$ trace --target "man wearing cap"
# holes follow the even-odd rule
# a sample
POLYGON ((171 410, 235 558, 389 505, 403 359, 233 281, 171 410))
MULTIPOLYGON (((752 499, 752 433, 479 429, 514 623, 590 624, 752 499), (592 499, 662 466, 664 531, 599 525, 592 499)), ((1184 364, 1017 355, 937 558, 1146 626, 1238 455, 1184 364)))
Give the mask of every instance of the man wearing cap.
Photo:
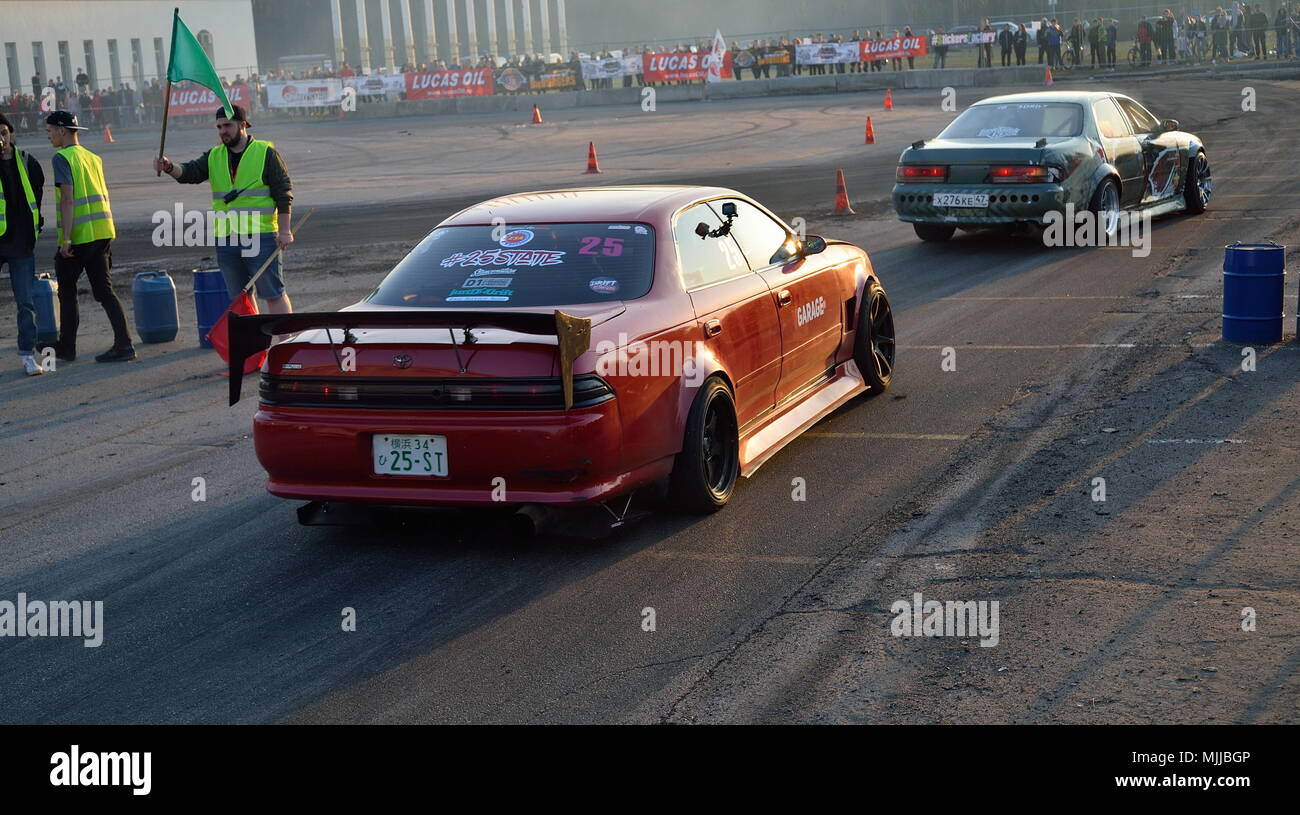
POLYGON ((44 181, 44 176, 39 163, 34 157, 15 147, 11 122, 0 112, 0 266, 7 265, 17 308, 18 353, 26 375, 40 375, 45 371, 34 357, 37 329, 33 292, 36 279, 34 247, 42 222, 40 211, 44 181))
MULTIPOLYGON (((213 210, 230 215, 214 219, 216 257, 232 301, 277 250, 287 248, 294 242, 290 227, 292 200, 292 184, 283 160, 270 142, 249 137, 248 130, 251 124, 243 107, 234 104, 230 118, 222 107, 216 111, 216 127, 221 143, 194 160, 178 165, 165 157, 154 159, 154 170, 166 173, 181 183, 195 184, 210 181, 213 210)), ((269 313, 290 313, 293 307, 284 287, 282 260, 277 255, 256 282, 257 294, 265 300, 269 313)))
POLYGON ((55 257, 55 268, 59 289, 60 313, 60 337, 55 347, 57 359, 68 361, 75 360, 79 316, 77 285, 82 272, 86 273, 94 298, 103 306, 114 332, 114 345, 96 358, 97 362, 128 361, 136 358, 123 309, 112 288, 110 243, 116 234, 101 159, 78 143, 78 132, 88 129, 79 125, 76 116, 66 111, 53 111, 46 120, 46 134, 56 151, 52 161, 55 187, 59 247, 55 257))

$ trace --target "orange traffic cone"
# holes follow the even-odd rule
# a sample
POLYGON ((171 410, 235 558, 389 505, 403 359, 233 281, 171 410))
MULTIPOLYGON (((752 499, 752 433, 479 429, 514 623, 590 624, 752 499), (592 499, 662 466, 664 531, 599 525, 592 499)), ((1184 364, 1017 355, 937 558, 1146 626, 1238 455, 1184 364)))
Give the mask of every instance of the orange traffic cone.
POLYGON ((596 174, 604 172, 599 168, 594 142, 589 142, 589 147, 586 174, 596 174))
POLYGON ((892 96, 891 89, 887 88, 886 93, 884 104, 884 110, 893 110, 892 100, 892 96))
POLYGON ((105 124, 104 129, 104 134, 103 141, 106 143, 113 143, 114 141, 108 124, 105 124))
POLYGON ((865 139, 864 143, 869 145, 875 143, 873 126, 870 115, 868 116, 866 122, 865 139))
POLYGON ((1045 70, 1045 85, 1050 87, 1053 83, 1053 78, 1051 68, 1047 67, 1045 70))
POLYGON ((531 124, 544 124, 538 105, 534 103, 533 108, 531 124))
POLYGON ((836 215, 851 215, 855 214, 850 205, 847 194, 843 169, 837 170, 835 212, 836 215))

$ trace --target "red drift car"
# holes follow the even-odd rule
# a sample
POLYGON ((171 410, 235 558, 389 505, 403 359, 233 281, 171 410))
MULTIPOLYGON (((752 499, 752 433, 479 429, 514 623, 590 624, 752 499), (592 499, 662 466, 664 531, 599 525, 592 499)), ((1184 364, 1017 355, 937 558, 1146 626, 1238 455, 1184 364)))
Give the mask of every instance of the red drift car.
POLYGON ((340 312, 235 317, 231 322, 231 404, 238 400, 244 359, 269 347, 254 424, 255 447, 273 495, 319 502, 429 506, 505 506, 536 513, 546 506, 617 502, 624 512, 638 488, 668 484, 670 506, 700 513, 719 509, 730 499, 738 475, 749 476, 793 438, 860 392, 886 390, 894 372, 894 328, 891 307, 865 252, 851 243, 799 236, 764 207, 730 189, 679 185, 558 190, 507 196, 467 208, 436 227, 363 301, 340 312))

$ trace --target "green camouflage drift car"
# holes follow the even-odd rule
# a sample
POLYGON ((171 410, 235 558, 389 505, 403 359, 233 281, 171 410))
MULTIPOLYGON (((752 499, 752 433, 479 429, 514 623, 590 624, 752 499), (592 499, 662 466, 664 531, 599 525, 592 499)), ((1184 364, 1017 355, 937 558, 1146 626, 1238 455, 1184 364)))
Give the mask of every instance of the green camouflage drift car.
POLYGON ((947 241, 957 229, 1044 223, 1046 212, 1072 210, 1098 213, 1108 235, 1116 231, 1120 210, 1148 210, 1154 215, 1181 210, 1203 213, 1213 192, 1210 166, 1199 138, 1180 130, 1177 120, 1159 120, 1138 103, 1123 95, 1106 92, 1037 92, 992 97, 967 108, 935 139, 916 142, 901 155, 891 199, 901 220, 912 223, 919 238, 929 241, 947 241))

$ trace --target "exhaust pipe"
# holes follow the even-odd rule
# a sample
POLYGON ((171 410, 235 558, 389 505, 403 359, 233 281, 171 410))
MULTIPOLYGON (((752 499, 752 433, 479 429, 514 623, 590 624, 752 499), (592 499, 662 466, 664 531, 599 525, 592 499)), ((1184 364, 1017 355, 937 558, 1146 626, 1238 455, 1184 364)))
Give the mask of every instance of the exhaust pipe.
POLYGON ((542 534, 554 524, 557 514, 553 509, 540 504, 528 503, 520 506, 510 518, 510 525, 513 532, 519 537, 534 537, 542 534))

